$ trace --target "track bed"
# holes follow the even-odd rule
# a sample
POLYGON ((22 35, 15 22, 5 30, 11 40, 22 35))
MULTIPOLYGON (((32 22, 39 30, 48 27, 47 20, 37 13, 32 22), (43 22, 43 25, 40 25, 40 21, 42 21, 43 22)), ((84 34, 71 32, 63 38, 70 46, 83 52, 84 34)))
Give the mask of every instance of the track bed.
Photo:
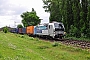
POLYGON ((55 42, 59 42, 67 45, 71 45, 77 47, 84 49, 90 49, 90 41, 86 41, 78 40, 66 39, 51 39, 39 38, 45 40, 46 41, 55 42))

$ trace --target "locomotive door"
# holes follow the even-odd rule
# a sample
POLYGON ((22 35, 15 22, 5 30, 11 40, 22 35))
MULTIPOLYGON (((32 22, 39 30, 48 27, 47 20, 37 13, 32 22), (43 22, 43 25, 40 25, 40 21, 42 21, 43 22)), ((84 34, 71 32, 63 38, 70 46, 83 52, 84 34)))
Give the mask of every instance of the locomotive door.
POLYGON ((48 30, 49 36, 50 36, 54 38, 53 30, 53 26, 51 25, 48 26, 48 30))

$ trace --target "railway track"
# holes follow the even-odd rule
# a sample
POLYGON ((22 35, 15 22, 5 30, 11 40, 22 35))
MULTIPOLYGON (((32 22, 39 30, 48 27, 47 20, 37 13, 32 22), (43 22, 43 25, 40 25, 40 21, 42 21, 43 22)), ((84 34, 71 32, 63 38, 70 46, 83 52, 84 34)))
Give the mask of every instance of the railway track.
POLYGON ((68 45, 70 45, 84 49, 90 49, 90 41, 86 41, 78 40, 66 39, 47 39, 43 38, 45 39, 41 38, 39 39, 41 39, 52 42, 56 42, 54 41, 58 42, 68 45))
POLYGON ((90 41, 88 41, 76 40, 64 39, 59 39, 58 41, 56 40, 58 43, 59 41, 62 42, 64 44, 71 45, 82 48, 83 49, 90 49, 90 41))

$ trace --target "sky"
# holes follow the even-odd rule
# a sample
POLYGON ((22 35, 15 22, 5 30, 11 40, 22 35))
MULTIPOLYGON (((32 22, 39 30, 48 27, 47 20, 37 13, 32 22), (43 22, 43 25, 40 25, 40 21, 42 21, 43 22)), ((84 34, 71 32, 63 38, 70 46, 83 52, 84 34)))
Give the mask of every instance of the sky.
POLYGON ((29 12, 33 11, 32 10, 33 7, 36 12, 38 17, 39 15, 40 19, 44 19, 40 22, 43 23, 48 23, 49 21, 49 13, 45 12, 43 8, 43 4, 42 0, 0 0, 0 27, 7 26, 11 27, 15 27, 19 24, 21 24, 21 22, 22 18, 20 16, 22 13, 28 11, 29 12))

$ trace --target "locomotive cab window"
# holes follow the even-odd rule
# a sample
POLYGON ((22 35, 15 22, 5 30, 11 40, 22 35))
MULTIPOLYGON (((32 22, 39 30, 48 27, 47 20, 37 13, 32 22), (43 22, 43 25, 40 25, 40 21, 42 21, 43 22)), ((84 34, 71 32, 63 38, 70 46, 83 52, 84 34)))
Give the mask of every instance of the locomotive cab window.
POLYGON ((41 30, 46 30, 48 28, 45 26, 39 26, 38 29, 41 30))
POLYGON ((60 24, 54 23, 55 28, 62 28, 64 27, 60 24))
POLYGON ((54 23, 55 29, 55 31, 62 31, 60 30, 64 31, 64 28, 62 24, 60 24, 54 23))
POLYGON ((64 28, 63 27, 60 23, 59 26, 60 28, 64 28))
POLYGON ((50 26, 49 24, 49 28, 50 30, 50 26))

